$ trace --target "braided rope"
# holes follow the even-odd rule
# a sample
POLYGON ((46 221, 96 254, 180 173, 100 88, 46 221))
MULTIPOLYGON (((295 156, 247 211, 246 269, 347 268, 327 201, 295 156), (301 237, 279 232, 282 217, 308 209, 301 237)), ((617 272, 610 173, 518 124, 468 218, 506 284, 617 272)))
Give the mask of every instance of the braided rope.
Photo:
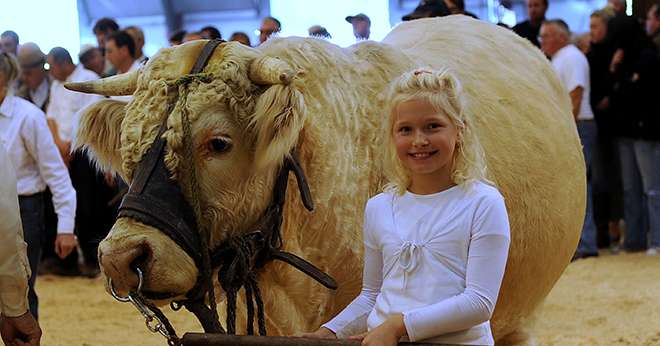
MULTIPOLYGON (((230 280, 220 280, 221 284, 226 293, 227 298, 226 321, 228 334, 236 334, 236 316, 237 294, 241 287, 245 289, 247 313, 247 335, 254 335, 254 304, 257 308, 257 321, 259 334, 266 336, 264 305, 256 276, 249 263, 253 250, 245 239, 241 237, 234 240, 232 246, 235 252, 235 257, 228 269, 233 269, 230 280), (236 281, 231 279, 237 278, 236 265, 243 271, 245 277, 236 281)), ((189 166, 190 172, 188 176, 188 192, 191 197, 191 204, 200 232, 200 244, 202 249, 209 249, 210 232, 203 222, 200 202, 199 198, 200 194, 196 168, 194 162, 194 151, 192 143, 192 131, 188 113, 188 84, 193 81, 210 82, 214 76, 209 73, 187 74, 174 81, 173 85, 178 86, 181 117, 183 130, 185 163, 189 166)), ((216 320, 218 319, 217 307, 212 279, 212 269, 209 251, 202 251, 202 272, 208 288, 208 298, 211 311, 216 320)), ((282 241, 276 237, 275 242, 282 241)), ((219 270, 219 280, 221 274, 219 270)))
POLYGON ((177 80, 179 91, 181 106, 181 119, 183 128, 184 148, 184 154, 186 162, 190 170, 188 177, 188 191, 191 198, 191 203, 200 232, 200 247, 202 250, 202 267, 203 276, 206 282, 208 294, 208 302, 214 318, 219 319, 217 311, 217 307, 212 277, 212 271, 209 251, 210 233, 203 220, 199 198, 200 194, 196 168, 194 161, 194 153, 192 141, 192 130, 188 115, 188 107, 187 103, 188 95, 188 83, 197 78, 210 78, 210 74, 194 74, 184 76, 177 80))

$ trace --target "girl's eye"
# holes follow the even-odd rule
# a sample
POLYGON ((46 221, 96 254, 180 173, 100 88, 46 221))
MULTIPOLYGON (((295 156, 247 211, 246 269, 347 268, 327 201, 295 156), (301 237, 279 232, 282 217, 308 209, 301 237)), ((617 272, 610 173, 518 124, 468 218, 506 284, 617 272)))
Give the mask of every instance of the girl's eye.
POLYGON ((208 145, 208 149, 212 152, 217 154, 222 153, 224 153, 230 150, 231 146, 231 142, 227 139, 223 138, 214 138, 209 141, 208 145))
POLYGON ((428 125, 428 128, 431 129, 435 129, 443 127, 443 125, 439 123, 432 123, 428 125))
POLYGON ((411 130, 411 128, 407 126, 402 126, 404 127, 400 127, 398 131, 400 133, 409 133, 411 130))

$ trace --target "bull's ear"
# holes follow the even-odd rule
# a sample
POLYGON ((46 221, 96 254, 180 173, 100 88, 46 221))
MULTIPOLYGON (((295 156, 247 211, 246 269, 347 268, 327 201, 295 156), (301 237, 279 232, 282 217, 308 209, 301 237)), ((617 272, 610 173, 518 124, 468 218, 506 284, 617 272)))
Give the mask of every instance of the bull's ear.
POLYGON ((121 124, 125 115, 125 108, 126 102, 111 100, 104 100, 96 103, 85 110, 81 117, 79 126, 74 144, 74 148, 84 148, 90 152, 100 168, 104 171, 120 171, 121 165, 121 157, 119 152, 120 146, 120 138, 121 124))
POLYGON ((250 121, 250 125, 256 136, 255 161, 258 169, 267 167, 281 162, 283 158, 289 153, 298 140, 299 134, 304 125, 306 112, 303 94, 297 88, 297 76, 301 73, 296 73, 284 62, 276 58, 268 57, 263 57, 255 60, 250 67, 250 79, 256 84, 267 86, 263 94, 258 98, 254 114, 250 121))

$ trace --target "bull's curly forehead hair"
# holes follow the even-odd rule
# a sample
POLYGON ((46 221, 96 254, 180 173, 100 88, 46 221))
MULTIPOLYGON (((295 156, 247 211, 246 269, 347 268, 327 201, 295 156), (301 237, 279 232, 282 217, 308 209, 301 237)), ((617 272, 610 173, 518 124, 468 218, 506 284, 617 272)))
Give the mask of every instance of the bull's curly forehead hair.
POLYGON ((388 98, 387 120, 384 127, 387 142, 384 160, 385 173, 389 182, 385 189, 393 190, 400 194, 404 193, 411 183, 410 175, 397 156, 394 140, 394 126, 397 116, 397 107, 400 103, 412 100, 427 100, 435 110, 447 116, 458 129, 458 138, 454 154, 454 162, 452 172, 452 181, 459 185, 465 185, 478 180, 486 180, 486 170, 483 150, 474 131, 471 115, 467 111, 466 99, 464 95, 461 83, 455 74, 447 68, 436 70, 425 68, 418 68, 402 75, 391 83, 388 98))
POLYGON ((163 69, 173 62, 164 57, 161 61, 153 61, 142 82, 138 82, 138 89, 132 102, 127 105, 126 116, 122 124, 122 149, 122 170, 130 177, 134 168, 153 142, 164 117, 168 116, 167 124, 168 129, 164 134, 169 149, 166 158, 167 167, 174 175, 181 160, 180 154, 183 144, 182 112, 186 111, 190 121, 195 123, 208 107, 219 107, 233 121, 242 126, 247 126, 248 116, 253 110, 255 102, 252 96, 256 87, 247 77, 248 64, 250 56, 234 54, 231 47, 224 46, 221 52, 221 59, 212 59, 205 68, 204 73, 197 75, 186 75, 175 78, 153 78, 159 69, 163 69))

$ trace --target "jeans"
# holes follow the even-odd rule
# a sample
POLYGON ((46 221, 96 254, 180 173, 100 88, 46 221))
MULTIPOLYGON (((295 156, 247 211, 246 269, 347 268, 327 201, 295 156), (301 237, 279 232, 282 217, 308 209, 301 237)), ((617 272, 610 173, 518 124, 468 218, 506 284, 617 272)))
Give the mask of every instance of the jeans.
POLYGON ((592 164, 597 131, 596 125, 594 121, 578 121, 577 126, 579 136, 582 143, 587 173, 587 181, 586 206, 585 217, 579 243, 577 249, 577 253, 584 254, 595 254, 598 252, 597 241, 597 233, 596 226, 593 215, 593 209, 592 192, 590 174, 592 164))
POLYGON ((660 248, 660 141, 651 141, 626 138, 620 138, 619 143, 620 157, 621 161, 624 202, 624 219, 626 223, 626 232, 624 244, 625 248, 632 251, 641 250, 647 247, 647 241, 646 230, 650 230, 650 247, 660 248))
POLYGON ((31 271, 31 275, 28 282, 29 289, 28 294, 29 309, 33 316, 38 320, 38 297, 35 290, 35 283, 38 272, 39 264, 45 239, 45 219, 44 192, 29 196, 19 196, 19 205, 24 235, 24 239, 27 244, 27 256, 31 271))

